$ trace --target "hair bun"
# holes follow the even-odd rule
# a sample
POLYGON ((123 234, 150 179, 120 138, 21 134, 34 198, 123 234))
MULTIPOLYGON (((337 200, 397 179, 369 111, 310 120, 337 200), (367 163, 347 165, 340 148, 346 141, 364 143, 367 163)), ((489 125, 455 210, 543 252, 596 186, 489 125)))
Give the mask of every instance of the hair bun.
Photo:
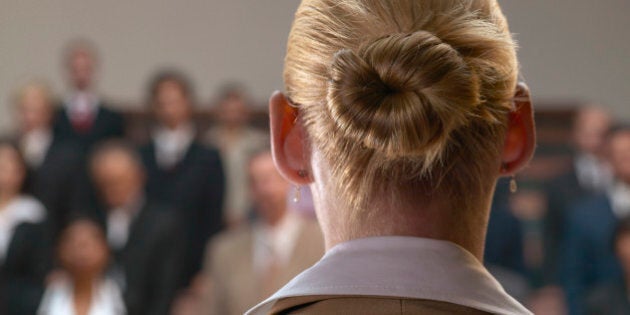
POLYGON ((437 159, 444 150, 452 131, 468 123, 480 101, 479 82, 474 72, 456 50, 429 32, 419 31, 411 34, 396 34, 378 39, 359 48, 358 53, 345 49, 335 54, 331 69, 331 80, 329 84, 327 106, 333 120, 344 136, 365 146, 383 153, 389 158, 422 155, 431 155, 437 159))

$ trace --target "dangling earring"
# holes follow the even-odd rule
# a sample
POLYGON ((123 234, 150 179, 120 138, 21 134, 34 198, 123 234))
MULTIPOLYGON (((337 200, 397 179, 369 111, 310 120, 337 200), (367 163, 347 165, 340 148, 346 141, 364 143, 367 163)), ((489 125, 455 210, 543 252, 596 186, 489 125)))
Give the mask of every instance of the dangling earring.
POLYGON ((293 201, 294 203, 298 203, 300 201, 301 197, 301 186, 296 185, 294 188, 294 192, 293 201))
POLYGON ((516 193, 518 190, 518 185, 516 180, 515 175, 512 175, 509 185, 509 189, 512 194, 516 193))
MULTIPOLYGON (((518 186, 515 175, 513 174, 511 177, 509 184, 509 191, 514 194, 515 193, 518 191, 518 186)), ((503 163, 502 166, 502 170, 503 172, 507 172, 507 167, 505 163, 503 163)))
MULTIPOLYGON (((293 201, 294 203, 298 203, 300 201, 301 195, 301 186, 297 185, 296 184, 294 191, 293 201)), ((304 170, 299 170, 298 172, 298 176, 302 178, 304 178, 307 176, 307 172, 304 170)))

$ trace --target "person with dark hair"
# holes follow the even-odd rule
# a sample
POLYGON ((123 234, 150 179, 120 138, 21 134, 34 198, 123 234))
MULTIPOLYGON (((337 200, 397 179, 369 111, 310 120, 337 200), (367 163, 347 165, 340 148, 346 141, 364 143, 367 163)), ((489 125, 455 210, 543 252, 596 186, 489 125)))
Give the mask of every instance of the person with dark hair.
POLYGON ((548 204, 544 219, 544 270, 543 279, 546 285, 559 285, 562 257, 564 250, 561 243, 566 231, 567 219, 574 203, 588 196, 603 194, 609 189, 613 182, 612 170, 606 157, 605 138, 613 122, 611 116, 605 109, 595 106, 588 106, 577 109, 573 120, 572 133, 572 140, 573 150, 572 162, 568 171, 546 182, 544 189, 547 196, 548 204))
POLYGON ((122 315, 126 314, 120 287, 106 272, 110 262, 110 251, 103 228, 97 221, 85 216, 78 216, 70 219, 62 231, 58 242, 57 255, 62 271, 47 287, 38 311, 38 315, 53 315, 64 314, 87 315, 122 315))
POLYGON ((620 220, 616 227, 613 238, 612 246, 623 271, 623 277, 615 279, 596 288, 589 293, 586 299, 586 314, 594 314, 621 315, 630 314, 630 295, 628 290, 630 283, 630 216, 620 220))
POLYGON ((99 64, 96 49, 93 43, 83 39, 79 39, 68 43, 63 58, 63 63, 71 90, 67 98, 62 102, 61 107, 56 114, 54 126, 54 136, 60 140, 74 143, 87 152, 93 145, 101 141, 112 138, 119 138, 124 136, 124 120, 121 114, 109 108, 95 91, 95 74, 99 64))
POLYGON ((39 201, 23 192, 26 175, 26 164, 15 144, 7 141, 0 141, 0 314, 17 315, 21 314, 28 315, 35 313, 43 292, 43 280, 50 266, 48 241, 50 238, 45 224, 46 216, 46 209, 39 201))
POLYGON ((197 132, 192 120, 194 93, 190 82, 183 74, 173 71, 165 71, 157 74, 151 82, 148 98, 156 123, 152 131, 150 143, 141 148, 142 159, 145 165, 147 178, 146 195, 148 200, 168 205, 174 209, 181 219, 185 228, 185 236, 184 273, 181 280, 181 285, 186 287, 201 268, 204 247, 207 240, 223 227, 224 174, 220 156, 217 150, 203 145, 197 141, 197 132))
POLYGON ((251 106, 243 88, 237 85, 231 85, 226 87, 221 91, 219 100, 216 106, 217 119, 215 124, 208 130, 205 136, 206 142, 218 148, 223 161, 226 175, 226 195, 224 216, 228 226, 235 227, 245 221, 250 216, 251 202, 247 193, 248 189, 248 178, 247 174, 248 152, 270 145, 268 135, 249 126, 251 111, 251 106))
POLYGON ((134 147, 124 142, 111 140, 97 146, 91 156, 89 167, 101 202, 105 211, 102 220, 105 224, 107 242, 112 249, 115 267, 119 272, 123 286, 123 295, 128 315, 153 315, 168 314, 181 277, 184 238, 182 228, 176 215, 167 207, 146 197, 144 190, 146 176, 141 159, 134 147))
POLYGON ((61 225, 67 218, 68 213, 79 207, 80 199, 80 180, 86 178, 82 154, 78 152, 77 147, 54 137, 52 123, 54 111, 52 93, 46 83, 33 81, 19 88, 14 99, 17 115, 18 131, 15 138, 20 150, 24 157, 28 169, 27 186, 27 191, 42 202, 48 211, 48 218, 52 233, 56 235, 61 225))
POLYGON ((565 289, 568 303, 571 314, 584 314, 584 302, 588 291, 601 284, 621 278, 622 273, 614 252, 610 244, 616 227, 620 219, 630 215, 630 127, 626 125, 621 125, 613 128, 607 135, 605 143, 606 148, 615 179, 614 184, 603 194, 585 198, 576 202, 569 209, 565 236, 563 245, 564 255, 561 266, 562 283, 565 289))
POLYGON ((529 161, 534 151, 535 139, 532 106, 528 88, 518 81, 519 68, 513 39, 505 17, 496 0, 409 0, 389 1, 371 0, 303 0, 297 10, 288 40, 284 69, 285 93, 275 92, 269 101, 272 150, 277 168, 284 177, 296 186, 308 185, 312 192, 327 251, 323 258, 247 314, 488 314, 532 314, 510 296, 481 263, 491 201, 497 179, 514 175, 529 161))

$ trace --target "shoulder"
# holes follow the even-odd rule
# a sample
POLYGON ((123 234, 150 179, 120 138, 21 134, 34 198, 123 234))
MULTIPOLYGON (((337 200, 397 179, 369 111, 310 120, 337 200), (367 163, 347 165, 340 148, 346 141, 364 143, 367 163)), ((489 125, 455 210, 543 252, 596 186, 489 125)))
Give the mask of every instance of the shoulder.
POLYGON ((450 303, 436 301, 415 299, 405 299, 381 297, 329 296, 331 297, 302 297, 290 298, 279 301, 273 308, 273 313, 284 314, 290 314, 294 313, 303 314, 399 314, 433 314, 437 315, 456 314, 468 314, 472 315, 481 314, 490 314, 485 312, 470 308, 450 303))
POLYGON ((208 249, 212 254, 214 256, 224 256, 236 250, 241 250, 249 244, 251 244, 253 235, 251 226, 248 225, 234 229, 222 232, 211 239, 208 245, 208 249))
POLYGON ((19 217, 20 221, 36 224, 44 221, 46 217, 46 210, 44 206, 40 201, 33 197, 29 195, 21 195, 12 202, 10 206, 14 210, 15 215, 19 217))

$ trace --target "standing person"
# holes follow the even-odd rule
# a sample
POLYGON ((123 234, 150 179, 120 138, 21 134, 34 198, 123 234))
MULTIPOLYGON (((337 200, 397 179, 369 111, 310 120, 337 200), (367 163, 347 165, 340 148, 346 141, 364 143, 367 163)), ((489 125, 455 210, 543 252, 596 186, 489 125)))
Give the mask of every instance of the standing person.
POLYGON ((606 139, 607 149, 615 180, 611 188, 604 194, 584 198, 575 204, 569 209, 565 236, 563 245, 564 255, 561 266, 561 279, 565 289, 568 303, 571 314, 584 314, 584 302, 588 291, 596 286, 621 278, 622 274, 611 243, 615 229, 619 221, 630 214, 630 126, 617 126, 611 131, 606 139))
POLYGON ((324 247, 321 232, 315 220, 304 216, 288 206, 286 197, 289 192, 289 183, 276 171, 270 151, 264 150, 251 156, 247 169, 251 194, 257 219, 250 226, 242 226, 220 234, 210 242, 206 252, 207 256, 204 268, 207 290, 201 307, 209 314, 242 314, 255 304, 281 287, 299 273, 312 265, 323 255, 324 247))
POLYGON ((110 251, 103 229, 97 222, 87 218, 76 218, 71 220, 63 230, 60 237, 57 252, 59 261, 64 273, 49 284, 47 288, 38 311, 38 315, 55 315, 59 314, 72 315, 126 315, 120 288, 106 273, 110 257, 110 251))
POLYGON ((630 288, 630 217, 626 216, 616 226, 613 238, 613 249, 623 271, 623 277, 617 278, 601 285, 589 292, 586 302, 586 314, 598 314, 619 315, 630 314, 630 296, 628 288, 630 288))
POLYGON ((545 188, 548 201, 547 212, 544 219, 544 239, 545 255, 544 268, 545 272, 544 279, 548 284, 559 284, 558 272, 563 268, 558 263, 562 260, 563 249, 560 243, 566 232, 568 212, 573 204, 587 196, 596 195, 606 193, 613 183, 613 176, 611 168, 605 154, 605 139, 613 121, 610 116, 603 108, 592 106, 579 108, 574 118, 572 135, 574 150, 572 167, 568 172, 549 181, 545 188))
POLYGON ((276 93, 270 99, 271 136, 275 162, 282 175, 295 185, 310 185, 327 250, 323 258, 249 313, 258 314, 293 312, 304 314, 531 314, 507 293, 481 264, 491 199, 497 178, 514 174, 530 160, 535 142, 532 109, 527 87, 517 83, 518 67, 514 44, 505 18, 495 0, 411 0, 391 1, 369 0, 334 1, 330 0, 304 0, 298 8, 289 38, 284 71, 286 94, 276 93))
POLYGON ((183 232, 175 214, 164 206, 145 197, 144 187, 146 178, 141 159, 134 148, 122 142, 110 141, 97 146, 90 160, 90 169, 101 201, 105 210, 103 221, 106 227, 107 242, 112 249, 119 283, 124 288, 123 295, 128 315, 154 315, 169 314, 172 301, 177 291, 182 269, 182 256, 183 232))
POLYGON ((142 148, 142 156, 147 173, 147 200, 171 206, 181 218, 185 228, 185 238, 184 272, 181 282, 182 286, 187 286, 191 280, 200 270, 205 246, 209 238, 221 229, 223 220, 224 176, 221 160, 217 150, 203 145, 197 141, 197 133, 192 120, 194 93, 188 80, 183 74, 173 71, 165 71, 156 75, 151 82, 149 89, 149 101, 156 123, 151 135, 151 142, 142 148))
POLYGON ((96 49, 92 43, 85 40, 76 40, 67 45, 63 59, 63 63, 71 90, 56 114, 54 129, 55 135, 59 140, 73 142, 86 152, 95 144, 106 139, 124 137, 124 121, 122 115, 108 107, 95 90, 95 74, 99 65, 96 49))
POLYGON ((30 315, 35 313, 43 292, 43 280, 50 266, 48 256, 50 249, 48 241, 50 238, 45 227, 46 211, 43 205, 33 197, 23 193, 23 187, 26 174, 26 165, 16 146, 6 141, 0 141, 0 314, 15 315, 30 315))
POLYGON ((79 205, 79 180, 85 177, 81 154, 77 153, 76 146, 61 141, 53 137, 53 128, 52 123, 54 111, 52 93, 44 82, 32 82, 20 88, 16 95, 15 102, 17 111, 18 133, 15 137, 28 168, 27 191, 40 200, 47 209, 52 232, 56 235, 60 226, 66 221, 68 213, 79 205))
POLYGON ((229 227, 235 227, 247 220, 251 206, 251 202, 247 193, 248 189, 248 177, 246 172, 248 160, 248 153, 269 145, 269 137, 260 131, 248 126, 250 120, 251 110, 248 100, 243 88, 236 86, 228 86, 221 94, 217 107, 217 123, 210 128, 205 137, 207 142, 219 149, 224 165, 226 176, 226 195, 224 217, 229 227))

